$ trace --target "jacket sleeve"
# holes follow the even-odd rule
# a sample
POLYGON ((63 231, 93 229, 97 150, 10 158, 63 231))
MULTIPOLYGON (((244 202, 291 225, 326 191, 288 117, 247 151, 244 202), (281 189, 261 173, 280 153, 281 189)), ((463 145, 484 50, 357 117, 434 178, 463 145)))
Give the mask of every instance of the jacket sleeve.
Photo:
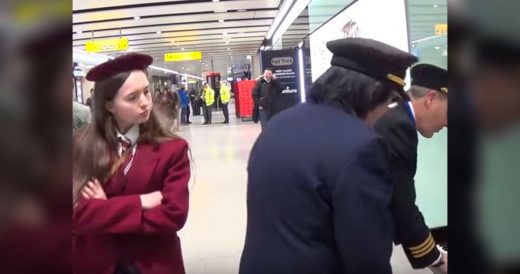
POLYGON ((391 198, 392 188, 385 168, 383 155, 379 143, 375 139, 366 145, 358 156, 352 159, 344 166, 340 175, 332 190, 332 203, 335 241, 338 249, 340 262, 343 269, 342 273, 370 274, 375 273, 391 273, 390 259, 392 252, 392 224, 389 206, 391 198))
POLYGON ((261 84, 260 80, 258 80, 255 85, 252 91, 252 94, 254 105, 258 106, 260 103, 260 90, 261 84))
POLYGON ((188 156, 188 144, 183 141, 181 148, 173 155, 170 161, 169 166, 162 191, 163 199, 161 205, 152 209, 143 211, 142 218, 142 232, 151 234, 158 233, 174 233, 180 230, 184 225, 187 218, 189 202, 189 193, 188 184, 190 177, 190 164, 188 156))
POLYGON ((141 225, 141 217, 142 207, 139 195, 134 195, 118 196, 106 200, 98 199, 81 199, 75 207, 73 212, 74 228, 77 234, 88 233, 92 234, 103 233, 115 234, 122 233, 128 233, 139 232, 141 225))
POLYGON ((421 212, 416 204, 415 182, 414 181, 416 161, 417 143, 415 139, 417 135, 416 130, 413 125, 405 122, 398 121, 391 123, 380 123, 376 126, 376 130, 382 135, 386 154, 391 176, 393 181, 394 191, 391 206, 396 232, 396 242, 401 244, 406 255, 413 268, 418 269, 427 267, 434 263, 440 256, 440 253, 433 238, 421 212))

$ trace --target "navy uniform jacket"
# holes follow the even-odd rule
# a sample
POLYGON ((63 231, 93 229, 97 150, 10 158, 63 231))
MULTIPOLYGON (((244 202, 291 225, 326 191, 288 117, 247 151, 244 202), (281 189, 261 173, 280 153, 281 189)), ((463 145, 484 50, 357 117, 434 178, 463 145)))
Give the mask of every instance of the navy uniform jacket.
POLYGON ((419 209, 415 204, 416 196, 414 178, 416 172, 418 137, 412 114, 405 108, 404 104, 400 104, 396 109, 392 110, 386 115, 378 121, 374 128, 382 135, 394 185, 394 194, 392 200, 392 212, 395 223, 395 243, 401 244, 413 268, 424 268, 429 266, 439 258, 440 254, 428 227, 425 223, 423 216, 419 209))
POLYGON ((378 274, 391 273, 390 259, 392 251, 392 222, 389 207, 392 190, 377 134, 362 121, 341 109, 330 106, 304 103, 283 112, 272 119, 254 144, 248 166, 248 180, 247 203, 248 218, 245 244, 240 263, 240 274, 270 273, 281 274, 330 274, 334 273, 357 274, 378 274))

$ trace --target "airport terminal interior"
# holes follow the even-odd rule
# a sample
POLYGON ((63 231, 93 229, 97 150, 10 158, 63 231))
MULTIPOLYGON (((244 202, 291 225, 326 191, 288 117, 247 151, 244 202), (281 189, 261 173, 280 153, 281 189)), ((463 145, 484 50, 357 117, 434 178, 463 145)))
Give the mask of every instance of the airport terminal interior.
MULTIPOLYGON (((417 56, 420 62, 447 68, 447 0, 198 0, 123 0, 101 1, 73 0, 73 41, 74 81, 73 96, 75 102, 87 106, 95 84, 85 78, 90 69, 106 61, 128 53, 141 53, 151 55, 154 61, 149 69, 150 90, 154 98, 166 93, 177 93, 182 87, 189 95, 190 125, 179 119, 173 122, 177 134, 188 141, 191 151, 190 203, 187 223, 178 234, 181 240, 184 263, 187 274, 238 273, 240 258, 244 245, 247 220, 246 202, 247 182, 247 165, 252 146, 262 130, 261 123, 256 122, 251 94, 256 81, 268 67, 283 86, 284 92, 298 104, 305 102, 305 93, 316 79, 330 66, 331 54, 326 47, 326 42, 347 37, 362 37, 381 41, 417 56), (210 125, 205 123, 203 103, 200 99, 205 81, 215 92, 215 102, 210 125), (227 108, 230 123, 225 123, 220 86, 227 85, 232 93, 227 108)), ((430 228, 447 227, 447 128, 430 139, 419 138, 416 182, 417 202, 430 228)), ((391 262, 394 274, 431 273, 429 269, 413 270, 400 246, 394 246, 391 262)))

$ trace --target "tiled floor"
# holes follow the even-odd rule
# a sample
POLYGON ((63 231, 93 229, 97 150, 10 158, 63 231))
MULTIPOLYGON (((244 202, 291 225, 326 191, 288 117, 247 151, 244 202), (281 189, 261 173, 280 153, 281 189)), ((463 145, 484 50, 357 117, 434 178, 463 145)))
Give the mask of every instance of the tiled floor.
MULTIPOLYGON (((188 126, 181 126, 179 134, 188 140, 191 146, 193 168, 192 173, 190 209, 187 223, 179 235, 181 239, 186 270, 188 274, 231 274, 238 273, 238 267, 245 236, 246 220, 246 188, 247 178, 246 165, 251 147, 260 132, 260 125, 252 122, 243 122, 234 116, 234 106, 230 104, 230 125, 217 124, 223 122, 223 115, 219 113, 213 113, 213 125, 202 126, 202 116, 191 117, 192 125, 188 126)), ((410 268, 409 264, 400 247, 396 247, 391 261, 395 273, 403 274, 412 273, 432 273, 427 270, 415 271, 410 268)))

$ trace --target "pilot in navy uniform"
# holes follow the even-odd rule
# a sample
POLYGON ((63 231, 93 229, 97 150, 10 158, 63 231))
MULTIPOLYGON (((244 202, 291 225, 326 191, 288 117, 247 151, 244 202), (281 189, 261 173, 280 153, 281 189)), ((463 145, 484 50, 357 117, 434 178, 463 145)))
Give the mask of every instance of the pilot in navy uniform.
POLYGON ((408 93, 411 100, 400 105, 391 111, 377 122, 374 128, 382 136, 389 165, 394 184, 394 193, 392 201, 392 211, 395 223, 395 243, 401 244, 413 268, 417 269, 429 267, 435 272, 447 273, 447 254, 439 250, 436 246, 436 242, 424 220, 423 215, 415 203, 416 197, 414 179, 416 171, 418 138, 417 131, 425 138, 431 138, 435 133, 447 126, 448 92, 447 84, 448 72, 441 68, 427 64, 418 64, 411 69, 412 83, 408 93))
POLYGON ((239 270, 239 274, 295 274, 315 273, 376 274, 391 273, 390 259, 392 251, 393 229, 390 207, 392 187, 379 136, 370 126, 396 103, 391 103, 405 94, 403 89, 405 70, 417 60, 414 56, 386 44, 370 39, 348 38, 328 42, 327 47, 333 54, 330 68, 318 78, 307 95, 307 102, 291 108, 273 117, 259 136, 252 149, 248 165, 247 211, 248 215, 246 237, 239 270))

